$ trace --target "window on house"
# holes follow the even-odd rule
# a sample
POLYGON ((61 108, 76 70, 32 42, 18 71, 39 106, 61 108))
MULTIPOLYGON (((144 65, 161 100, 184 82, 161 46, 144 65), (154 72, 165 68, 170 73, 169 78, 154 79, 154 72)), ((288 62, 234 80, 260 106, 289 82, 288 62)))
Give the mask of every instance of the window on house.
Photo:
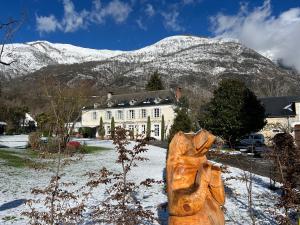
POLYGON ((128 129, 132 131, 133 129, 134 131, 134 125, 128 125, 128 129))
POLYGON ((111 119, 112 117, 112 112, 110 111, 106 111, 106 119, 111 119))
POLYGON ((123 111, 119 110, 117 112, 117 119, 118 119, 122 120, 123 118, 123 111))
POLYGON ((109 135, 110 135, 111 131, 110 126, 107 126, 106 129, 106 134, 109 135))
POLYGON ((156 124, 154 126, 154 134, 155 136, 159 136, 159 126, 160 125, 156 124))
POLYGON ((97 120, 97 112, 95 111, 93 112, 92 113, 92 120, 97 120))
POLYGON ((129 117, 130 119, 134 119, 135 117, 135 111, 133 110, 129 110, 129 117))
POLYGON ((141 130, 142 134, 146 134, 146 125, 141 125, 141 129, 143 130, 141 130))
POLYGON ((147 116, 147 114, 146 109, 142 109, 141 112, 141 118, 146 118, 147 116))
POLYGON ((160 117, 160 109, 159 108, 155 108, 154 111, 154 117, 157 117, 155 118, 160 117))

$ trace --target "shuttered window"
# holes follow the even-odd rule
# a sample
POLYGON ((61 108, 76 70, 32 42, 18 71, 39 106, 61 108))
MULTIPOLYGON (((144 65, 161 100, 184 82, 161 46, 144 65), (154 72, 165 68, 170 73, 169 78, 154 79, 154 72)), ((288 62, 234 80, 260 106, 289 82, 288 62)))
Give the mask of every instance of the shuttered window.
POLYGON ((160 117, 160 109, 159 108, 155 108, 154 111, 154 117, 156 118, 160 117))
POLYGON ((147 117, 147 113, 146 109, 141 109, 141 118, 146 118, 147 117))
POLYGON ((160 125, 156 124, 154 126, 154 135, 158 137, 160 132, 159 133, 160 129, 159 131, 159 126, 160 125))

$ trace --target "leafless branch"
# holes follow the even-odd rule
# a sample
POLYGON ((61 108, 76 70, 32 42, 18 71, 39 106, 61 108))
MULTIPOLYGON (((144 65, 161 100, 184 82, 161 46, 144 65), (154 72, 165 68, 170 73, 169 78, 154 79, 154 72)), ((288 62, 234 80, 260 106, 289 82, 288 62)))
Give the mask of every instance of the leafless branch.
POLYGON ((14 35, 19 29, 23 23, 25 19, 25 14, 23 14, 20 20, 12 19, 10 19, 6 22, 0 22, 0 34, 2 37, 1 36, 0 49, 0 64, 6 66, 8 66, 15 62, 16 62, 16 60, 12 60, 8 62, 2 60, 3 55, 4 53, 5 45, 9 43, 12 39, 14 35))

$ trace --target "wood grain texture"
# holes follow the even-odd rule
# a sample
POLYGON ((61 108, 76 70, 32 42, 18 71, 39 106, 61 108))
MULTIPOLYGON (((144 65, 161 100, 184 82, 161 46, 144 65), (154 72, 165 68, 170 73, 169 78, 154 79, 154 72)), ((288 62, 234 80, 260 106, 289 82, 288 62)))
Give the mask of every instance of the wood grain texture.
POLYGON ((225 202, 225 197, 224 186, 221 177, 221 172, 220 168, 208 162, 205 155, 215 140, 215 136, 205 130, 202 130, 196 134, 179 132, 175 135, 170 144, 167 162, 167 183, 169 215, 169 225, 225 225, 224 215, 222 208, 225 202))

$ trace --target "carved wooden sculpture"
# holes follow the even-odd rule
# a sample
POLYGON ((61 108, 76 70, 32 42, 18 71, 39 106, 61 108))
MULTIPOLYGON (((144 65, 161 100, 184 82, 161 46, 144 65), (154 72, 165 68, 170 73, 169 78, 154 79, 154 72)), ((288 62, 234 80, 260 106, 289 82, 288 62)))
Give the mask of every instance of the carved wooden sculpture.
POLYGON ((224 187, 221 178, 221 173, 220 168, 209 163, 205 155, 215 140, 215 136, 206 131, 205 129, 195 134, 187 134, 179 131, 174 137, 170 143, 167 164, 167 182, 169 215, 169 225, 225 225, 224 214, 222 210, 225 200, 225 196, 224 187))

